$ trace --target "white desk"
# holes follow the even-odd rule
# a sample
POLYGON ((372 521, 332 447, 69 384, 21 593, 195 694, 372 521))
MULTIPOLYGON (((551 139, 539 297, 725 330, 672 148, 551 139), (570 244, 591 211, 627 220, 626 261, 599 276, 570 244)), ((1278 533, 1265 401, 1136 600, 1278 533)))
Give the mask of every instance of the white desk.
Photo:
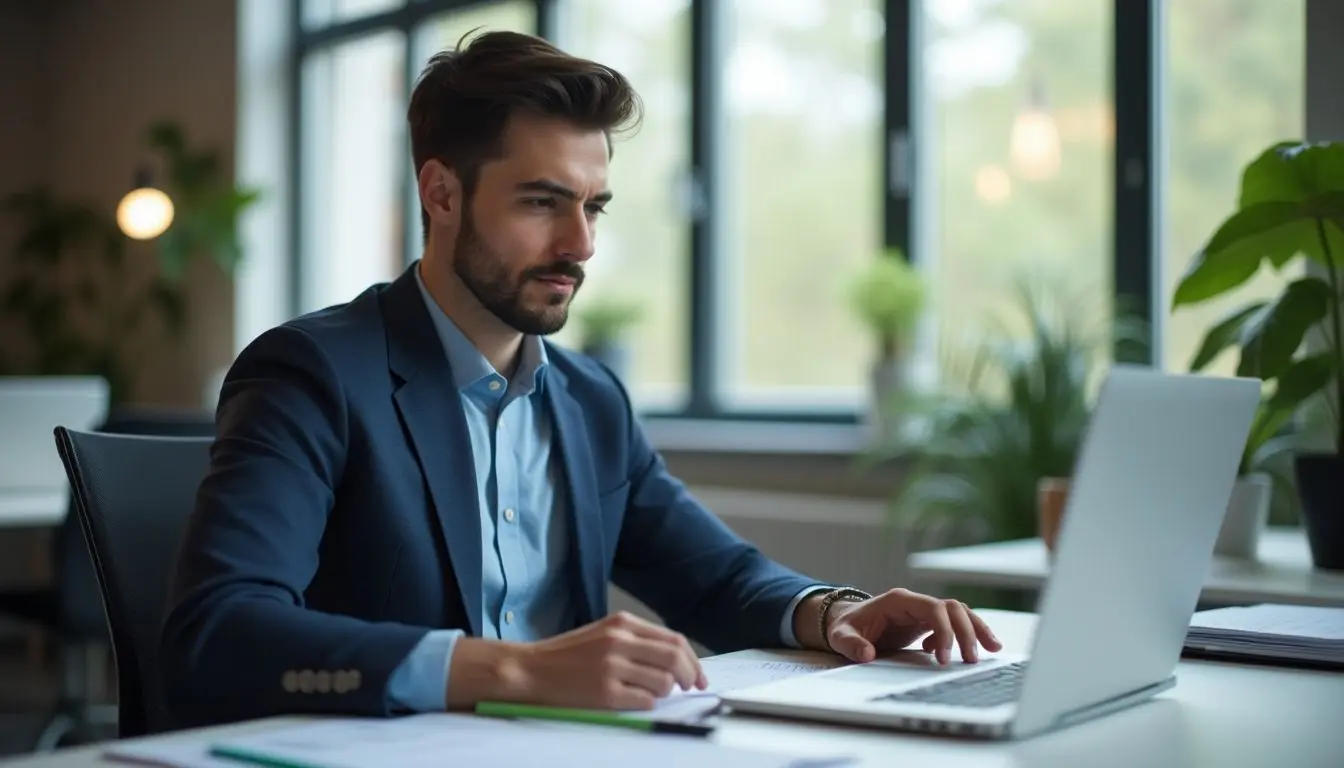
POLYGON ((65 487, 51 491, 32 493, 20 493, 0 492, 0 530, 15 528, 36 528, 57 526, 63 521, 67 513, 69 502, 69 492, 65 487))
MULTIPOLYGON (((1313 568, 1304 534, 1298 529, 1268 529, 1263 533, 1256 561, 1215 557, 1201 594, 1202 602, 1217 604, 1231 604, 1267 602, 1344 607, 1344 572, 1319 571, 1313 568)), ((908 559, 910 573, 919 580, 949 586, 969 586, 1034 589, 1042 586, 1049 572, 1047 553, 1040 539, 1020 540, 914 553, 908 559)))
MULTIPOLYGON (((1150 703, 1061 731, 1017 743, 984 743, 738 716, 721 717, 715 740, 730 745, 813 756, 847 754, 857 757, 861 766, 925 766, 932 768, 1050 768, 1068 766, 1146 768, 1252 767, 1339 768, 1344 746, 1344 674, 1190 661, 1180 662, 1177 686, 1150 703)), ((1026 648, 1035 626, 1034 615, 987 611, 983 614, 1011 652, 1026 648)), ((76 768, 105 765, 95 745, 7 763, 11 768, 76 768)), ((273 719, 157 738, 195 738, 270 727, 293 720, 273 719)))

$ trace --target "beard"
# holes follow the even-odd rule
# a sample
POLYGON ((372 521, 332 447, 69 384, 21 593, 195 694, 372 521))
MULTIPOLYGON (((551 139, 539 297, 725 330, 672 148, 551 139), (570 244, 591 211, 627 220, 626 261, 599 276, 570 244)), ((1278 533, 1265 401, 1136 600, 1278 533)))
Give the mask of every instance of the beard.
POLYGON ((577 262, 560 262, 528 269, 517 275, 509 274, 502 257, 478 236, 468 210, 463 212, 463 226, 456 240, 453 261, 454 271, 468 289, 484 307, 504 323, 523 334, 543 336, 553 334, 561 330, 567 322, 570 302, 584 280, 583 268, 577 262), (549 276, 563 276, 574 280, 573 292, 567 293, 550 292, 543 300, 529 300, 523 295, 531 282, 549 276))

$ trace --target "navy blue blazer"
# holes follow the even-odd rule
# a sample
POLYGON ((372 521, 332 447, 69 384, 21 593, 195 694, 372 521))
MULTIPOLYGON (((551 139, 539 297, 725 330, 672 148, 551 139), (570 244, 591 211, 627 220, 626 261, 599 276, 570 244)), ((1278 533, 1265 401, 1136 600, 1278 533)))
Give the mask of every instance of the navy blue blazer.
MULTIPOLYGON (((480 635, 482 558, 479 513, 468 429, 448 361, 410 269, 393 283, 375 285, 350 302, 296 319, 263 333, 240 354, 224 381, 217 413, 218 439, 179 553, 160 645, 160 669, 176 724, 187 726, 291 713, 392 714, 386 686, 390 675, 429 629, 456 628, 480 635)), ((672 626, 716 651, 780 646, 779 628, 791 598, 814 582, 767 559, 703 508, 667 470, 634 416, 626 392, 609 370, 588 358, 551 345, 546 391, 570 502, 572 580, 582 624, 605 616, 609 581, 632 593, 672 626)))

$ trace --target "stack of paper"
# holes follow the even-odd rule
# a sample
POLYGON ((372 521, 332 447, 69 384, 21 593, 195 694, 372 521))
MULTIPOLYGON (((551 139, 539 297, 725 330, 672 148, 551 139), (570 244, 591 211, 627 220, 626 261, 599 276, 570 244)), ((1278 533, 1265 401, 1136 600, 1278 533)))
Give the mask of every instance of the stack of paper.
POLYGON ((1194 615, 1186 640, 1186 647, 1191 650, 1299 662, 1344 665, 1344 608, 1335 608, 1272 604, 1263 604, 1247 607, 1230 607, 1199 612, 1194 615))
POLYGON ((811 758, 729 748, 701 738, 632 733, 623 730, 598 726, 555 725, 450 714, 428 714, 396 719, 329 719, 204 742, 186 737, 113 745, 104 754, 114 760, 177 768, 213 768, 250 765, 302 768, 440 768, 447 765, 492 765, 542 768, 608 768, 694 766, 701 768, 794 768, 843 765, 852 761, 841 757, 811 758))
POLYGON ((697 721, 713 713, 718 708, 720 695, 726 692, 834 668, 846 663, 839 657, 819 657, 805 661, 782 659, 747 660, 732 658, 702 660, 702 664, 709 686, 705 691, 676 689, 673 694, 659 701, 652 710, 628 712, 630 716, 665 721, 688 722, 697 721))

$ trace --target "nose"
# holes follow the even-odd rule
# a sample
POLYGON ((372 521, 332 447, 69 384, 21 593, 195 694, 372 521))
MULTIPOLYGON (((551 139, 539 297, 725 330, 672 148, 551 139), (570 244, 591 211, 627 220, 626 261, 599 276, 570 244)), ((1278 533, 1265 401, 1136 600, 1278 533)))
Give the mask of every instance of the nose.
POLYGON ((580 210, 577 216, 566 216, 558 228, 556 245, 557 255, 567 260, 584 263, 593 256, 595 249, 594 241, 595 235, 593 226, 586 215, 580 210))

